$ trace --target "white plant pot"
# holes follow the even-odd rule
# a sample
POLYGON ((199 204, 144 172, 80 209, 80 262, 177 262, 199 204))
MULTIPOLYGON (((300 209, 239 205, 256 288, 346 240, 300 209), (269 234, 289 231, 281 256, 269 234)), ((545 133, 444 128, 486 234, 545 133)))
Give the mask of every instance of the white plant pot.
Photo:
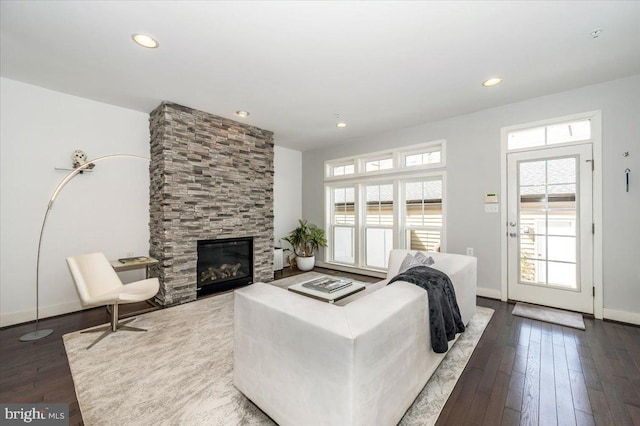
POLYGON ((298 256, 296 258, 296 264, 299 270, 304 271, 310 271, 313 269, 315 262, 315 256, 306 257, 298 256))

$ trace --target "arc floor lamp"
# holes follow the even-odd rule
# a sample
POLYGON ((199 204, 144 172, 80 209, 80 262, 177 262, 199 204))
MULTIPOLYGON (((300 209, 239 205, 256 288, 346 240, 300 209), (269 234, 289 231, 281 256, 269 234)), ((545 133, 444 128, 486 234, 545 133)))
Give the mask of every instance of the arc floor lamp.
POLYGON ((18 340, 25 342, 37 340, 50 335, 54 331, 51 329, 39 329, 39 275, 41 251, 43 236, 48 216, 51 210, 55 200, 61 191, 73 178, 87 169, 92 168, 94 164, 107 159, 116 158, 132 158, 150 161, 150 159, 146 157, 130 154, 113 154, 102 156, 88 161, 72 170, 58 185, 53 192, 49 200, 43 220, 38 243, 36 269, 36 312, 35 331, 22 335, 18 340))

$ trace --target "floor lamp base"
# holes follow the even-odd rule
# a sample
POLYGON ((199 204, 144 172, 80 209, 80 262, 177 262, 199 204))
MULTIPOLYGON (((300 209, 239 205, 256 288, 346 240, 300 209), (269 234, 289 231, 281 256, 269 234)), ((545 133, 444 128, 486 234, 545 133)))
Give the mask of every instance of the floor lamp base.
POLYGON ((54 331, 52 329, 45 329, 41 330, 37 330, 33 332, 25 334, 18 339, 22 342, 34 341, 48 336, 54 331))

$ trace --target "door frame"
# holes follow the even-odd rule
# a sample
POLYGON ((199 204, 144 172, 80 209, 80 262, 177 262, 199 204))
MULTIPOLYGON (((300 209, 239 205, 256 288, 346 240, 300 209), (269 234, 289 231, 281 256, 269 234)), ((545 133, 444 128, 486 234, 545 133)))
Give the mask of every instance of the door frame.
MULTIPOLYGON (((508 169, 507 156, 508 152, 532 151, 536 148, 528 148, 510 151, 507 150, 507 136, 509 132, 524 129, 583 119, 590 119, 592 124, 591 143, 593 147, 593 159, 592 206, 593 210, 592 214, 595 231, 593 237, 593 285, 595 290, 594 301, 594 316, 598 319, 603 319, 603 267, 602 232, 602 119, 600 110, 592 111, 510 126, 501 128, 501 153, 500 163, 502 203, 500 214, 501 224, 500 228, 501 264, 501 301, 508 301, 508 285, 507 208, 507 191, 508 169)), ((587 143, 584 141, 543 146, 536 149, 546 149, 550 147, 556 147, 587 143)))

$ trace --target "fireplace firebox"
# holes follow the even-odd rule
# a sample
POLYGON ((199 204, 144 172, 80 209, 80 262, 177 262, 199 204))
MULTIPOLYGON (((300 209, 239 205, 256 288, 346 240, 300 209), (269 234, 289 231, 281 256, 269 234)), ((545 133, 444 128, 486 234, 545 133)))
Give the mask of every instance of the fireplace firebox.
POLYGON ((237 238, 206 240, 198 240, 197 245, 197 296, 228 290, 253 283, 253 237, 245 237, 237 238))

